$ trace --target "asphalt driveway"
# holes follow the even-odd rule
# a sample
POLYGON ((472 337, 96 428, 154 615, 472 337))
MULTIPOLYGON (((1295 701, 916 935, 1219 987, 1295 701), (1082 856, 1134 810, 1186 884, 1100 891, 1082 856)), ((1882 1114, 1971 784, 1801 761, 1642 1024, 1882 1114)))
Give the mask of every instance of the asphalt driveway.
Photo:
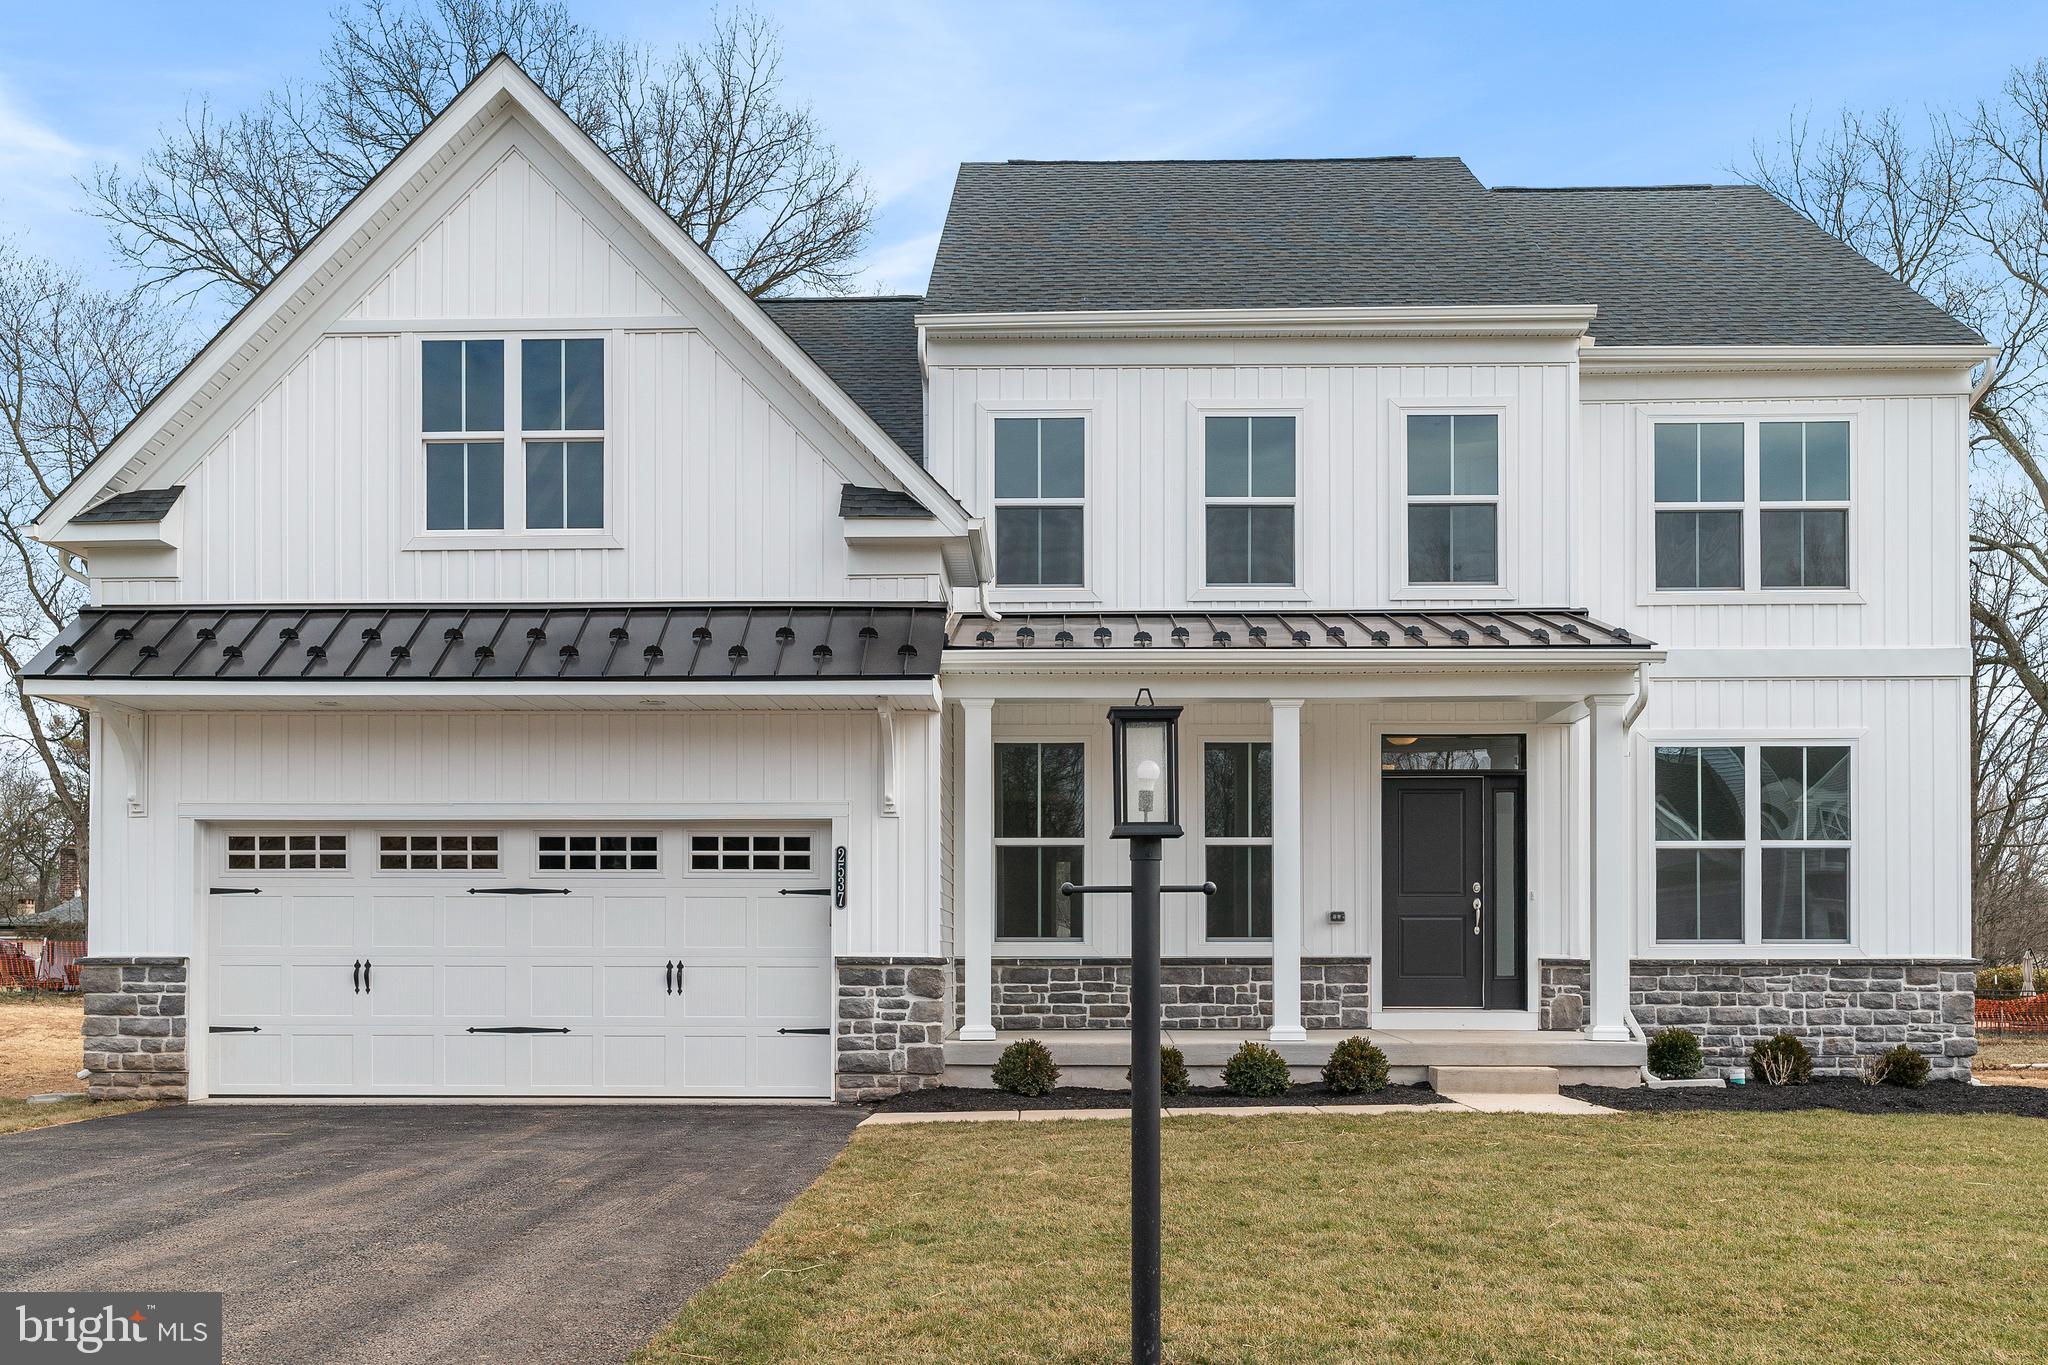
POLYGON ((833 1107, 194 1106, 168 1108, 0 1136, 0 1284, 11 1290, 222 1290, 227 1360, 272 1362, 617 1361, 644 1342, 689 1296, 719 1275, 842 1148, 861 1113, 833 1107))

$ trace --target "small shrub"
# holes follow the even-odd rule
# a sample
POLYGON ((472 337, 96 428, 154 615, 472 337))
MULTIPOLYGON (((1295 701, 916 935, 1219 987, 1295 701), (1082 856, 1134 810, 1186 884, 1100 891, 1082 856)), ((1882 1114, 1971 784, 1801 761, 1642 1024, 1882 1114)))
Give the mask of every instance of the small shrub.
POLYGON ((1772 1038, 1760 1041, 1753 1045, 1749 1053, 1749 1068, 1751 1076, 1767 1085, 1775 1086, 1807 1083, 1811 1079, 1813 1068, 1812 1054, 1799 1039, 1790 1033, 1780 1033, 1772 1038))
MULTIPOLYGON (((2010 998, 2022 995, 2024 973, 2021 966, 2011 964, 1984 968, 1976 973, 1976 994, 1994 998, 2010 998)), ((2035 980, 2036 994, 2041 993, 2048 984, 2048 964, 2041 964, 2036 967, 2035 980)))
MULTIPOLYGON (((1160 1053, 1161 1083, 1161 1094, 1168 1097, 1184 1096, 1190 1088, 1190 1078, 1181 1049, 1171 1045, 1162 1045, 1160 1053)), ((1133 1080, 1133 1071, 1127 1067, 1126 1080, 1133 1080)))
POLYGON ((1034 1039, 1024 1039, 1013 1043, 1004 1049, 992 1070, 991 1078, 997 1087, 1010 1093, 1030 1097, 1046 1095, 1058 1085, 1060 1072, 1049 1051, 1042 1043, 1034 1039))
POLYGON ((1868 1070, 1874 1078, 1870 1083, 1880 1083, 1907 1088, 1918 1088, 1924 1085, 1929 1077, 1931 1067, 1925 1056, 1907 1045, 1901 1044, 1889 1049, 1870 1064, 1868 1070))
POLYGON ((1325 1085, 1334 1093, 1349 1094, 1380 1091, 1388 1084, 1389 1062, 1383 1051, 1361 1035, 1342 1040, 1334 1049, 1322 1072, 1325 1085))
POLYGON ((1647 1049, 1647 1062, 1652 1074, 1663 1079, 1688 1079, 1699 1076, 1704 1068, 1704 1061, 1698 1038, 1692 1031, 1682 1028, 1667 1028, 1649 1037, 1647 1049))
POLYGON ((1286 1094, 1292 1083, 1287 1063, 1274 1048, 1248 1040, 1235 1052, 1222 1069, 1223 1084, 1230 1093, 1248 1097, 1274 1097, 1286 1094))

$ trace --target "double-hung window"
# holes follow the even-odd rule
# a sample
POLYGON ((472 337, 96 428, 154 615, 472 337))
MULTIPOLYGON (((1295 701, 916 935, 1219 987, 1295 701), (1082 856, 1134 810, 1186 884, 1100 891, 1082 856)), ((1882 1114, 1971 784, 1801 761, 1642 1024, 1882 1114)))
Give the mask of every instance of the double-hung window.
POLYGON ((604 526, 604 434, 603 341, 596 339, 528 339, 521 342, 522 423, 526 437, 526 524, 529 529, 595 529, 604 526))
POLYGON ((503 530, 504 524, 504 343, 499 340, 432 340, 422 343, 422 429, 426 439, 426 528, 431 531, 503 530))
POLYGON ((1851 750, 1847 745, 1703 744, 1658 747, 1655 752, 1655 938, 1661 943, 1843 943, 1849 939, 1850 807, 1851 750))
POLYGON ((1849 588, 1850 424, 1847 420, 1749 420, 1735 421, 1683 420, 1655 422, 1652 430, 1654 554, 1654 581, 1657 591, 1837 591, 1849 588))
POLYGON ((1850 492, 1849 423, 1841 421, 1759 422, 1759 505, 1760 585, 1766 589, 1847 588, 1848 513, 1850 492))
POLYGON ((604 343, 601 338, 423 340, 421 351, 421 422, 425 448, 425 529, 429 532, 600 530, 606 525, 604 343), (524 471, 507 476, 505 452, 512 448, 524 471))
POLYGON ((1083 898, 1059 895, 1062 882, 1083 882, 1085 778, 1084 744, 1077 742, 998 743, 995 747, 996 812, 997 936, 1006 939, 1080 940, 1083 936, 1083 898))
POLYGON ((997 580, 1000 585, 1080 587, 1085 583, 1085 420, 1080 417, 999 417, 994 419, 994 491, 996 526, 997 580))
POLYGON ((1499 583, 1500 417, 1496 413, 1410 414, 1406 422, 1406 458, 1408 582, 1412 585, 1491 585, 1499 583))
POLYGON ((1214 742, 1204 745, 1203 788, 1205 878, 1217 886, 1216 894, 1207 898, 1206 925, 1208 940, 1271 938, 1272 926, 1272 749, 1268 742, 1214 742))
POLYGON ((1743 585, 1744 431, 1742 423, 1675 422, 1658 424, 1654 430, 1654 480, 1657 588, 1669 590, 1738 589, 1743 585))
POLYGON ((1291 416, 1211 416, 1204 420, 1205 576, 1208 587, 1291 586, 1296 585, 1296 419, 1291 416))

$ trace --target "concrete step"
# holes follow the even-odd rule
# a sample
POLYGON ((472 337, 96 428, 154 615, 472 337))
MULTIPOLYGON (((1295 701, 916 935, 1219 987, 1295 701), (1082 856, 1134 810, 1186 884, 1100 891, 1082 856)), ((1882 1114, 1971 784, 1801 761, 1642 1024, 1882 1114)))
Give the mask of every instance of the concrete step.
POLYGON ((1443 1095, 1557 1095, 1559 1087, 1558 1068, 1542 1066, 1433 1066, 1427 1068, 1430 1087, 1443 1095))

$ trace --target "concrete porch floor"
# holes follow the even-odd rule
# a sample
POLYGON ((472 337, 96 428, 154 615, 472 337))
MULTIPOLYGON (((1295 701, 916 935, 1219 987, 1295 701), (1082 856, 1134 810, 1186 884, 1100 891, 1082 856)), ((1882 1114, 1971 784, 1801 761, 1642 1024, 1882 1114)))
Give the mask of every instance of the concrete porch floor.
MULTIPOLYGON (((1429 1066, 1555 1067, 1560 1085, 1586 1084, 1631 1087, 1639 1084, 1638 1068, 1646 1061, 1645 1045, 1637 1041, 1609 1042, 1590 1040, 1577 1032, 1475 1029, 1402 1030, 1373 1028, 1364 1034, 1388 1055, 1393 1084, 1422 1084, 1429 1066)), ((1063 1085, 1108 1089, 1125 1088, 1131 1041, 1126 1030, 1000 1031, 995 1041, 944 1040, 944 1084, 973 1088, 990 1088, 989 1071, 1004 1048, 1020 1039, 1036 1039, 1047 1047, 1061 1069, 1063 1085)), ((1270 1042, 1263 1031, 1166 1030, 1161 1034, 1165 1042, 1181 1049, 1194 1085, 1219 1085, 1221 1066, 1244 1041, 1270 1042)), ((1299 1083, 1316 1080, 1333 1047, 1357 1030, 1315 1030, 1305 1042, 1274 1043, 1299 1083)))

